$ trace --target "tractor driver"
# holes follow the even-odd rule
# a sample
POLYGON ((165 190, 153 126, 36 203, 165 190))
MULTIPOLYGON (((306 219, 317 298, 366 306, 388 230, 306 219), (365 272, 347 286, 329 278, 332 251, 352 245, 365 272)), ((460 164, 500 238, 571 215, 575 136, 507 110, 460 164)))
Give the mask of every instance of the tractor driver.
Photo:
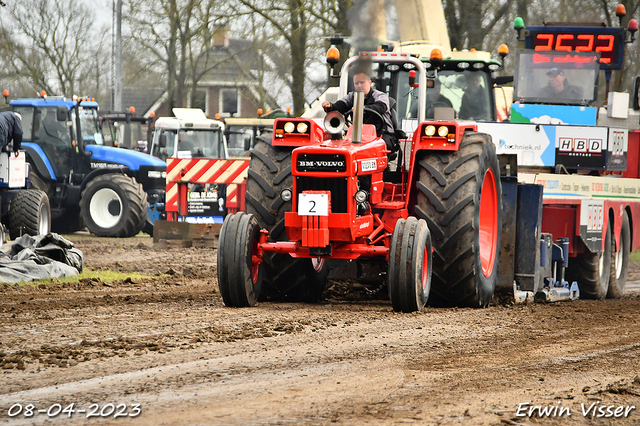
MULTIPOLYGON (((391 117, 390 102, 388 96, 384 92, 371 88, 372 82, 368 70, 364 67, 356 69, 353 79, 355 91, 364 92, 365 96, 364 103, 365 107, 379 113, 383 120, 380 124, 380 117, 374 114, 368 114, 367 118, 367 122, 376 125, 377 132, 377 136, 382 138, 385 142, 388 150, 393 153, 398 151, 399 145, 395 132, 391 117)), ((354 104, 354 93, 350 92, 346 96, 332 104, 328 101, 323 101, 322 106, 325 112, 336 111, 345 114, 353 108, 354 104)))
POLYGON ((546 73, 548 77, 548 85, 544 87, 540 90, 540 97, 545 99, 556 100, 566 99, 573 100, 577 100, 582 98, 582 88, 569 84, 562 69, 553 67, 546 73))

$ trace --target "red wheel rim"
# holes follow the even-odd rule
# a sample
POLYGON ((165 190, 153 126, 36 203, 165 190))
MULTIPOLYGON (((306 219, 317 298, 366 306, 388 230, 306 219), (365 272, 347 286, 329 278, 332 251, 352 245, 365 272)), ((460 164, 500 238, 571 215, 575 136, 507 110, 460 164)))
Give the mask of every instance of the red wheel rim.
POLYGON ((254 238, 252 242, 252 250, 250 254, 250 257, 252 261, 251 270, 252 283, 256 283, 258 280, 260 266, 260 263, 257 262, 257 257, 253 255, 258 252, 258 239, 254 238))
POLYGON ((429 259, 428 255, 429 255, 427 246, 426 245, 424 251, 423 255, 422 276, 422 286, 423 290, 425 289, 428 281, 429 263, 429 259))
POLYGON ((497 238, 498 216, 497 189, 496 187, 495 176, 492 169, 488 169, 485 173, 481 192, 479 218, 479 241, 480 245, 479 249, 482 268, 484 276, 488 278, 491 274, 494 266, 497 249, 496 244, 497 238))

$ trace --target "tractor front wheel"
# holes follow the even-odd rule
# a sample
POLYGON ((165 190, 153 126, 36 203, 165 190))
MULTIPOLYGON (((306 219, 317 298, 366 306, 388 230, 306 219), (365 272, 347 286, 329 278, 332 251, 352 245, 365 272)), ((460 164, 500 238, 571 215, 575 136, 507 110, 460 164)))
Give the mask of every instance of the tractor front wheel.
POLYGON ((141 185, 134 178, 120 174, 106 174, 97 177, 90 181, 82 192, 80 203, 80 214, 85 224, 91 233, 103 237, 130 237, 139 233, 143 228, 146 222, 148 204, 146 200, 146 194, 141 185))
POLYGON ((257 221, 253 215, 240 212, 239 213, 227 215, 220 232, 217 254, 218 285, 225 305, 229 307, 247 307, 256 305, 260 293, 262 282, 262 266, 255 260, 260 233, 260 228, 257 221))
POLYGON ((389 293, 394 311, 401 311, 407 313, 418 311, 422 311, 428 299, 431 285, 432 246, 430 233, 427 224, 424 220, 419 220, 413 217, 406 219, 401 219, 397 221, 392 237, 389 255, 388 278, 389 293))
POLYGON ((10 202, 9 215, 9 228, 10 238, 14 240, 24 234, 28 234, 32 236, 41 235, 45 235, 51 231, 51 213, 48 195, 43 191, 35 189, 19 190, 12 198, 10 202))
MULTIPOLYGON (((260 227, 269 231, 269 241, 275 242, 287 240, 284 224, 284 213, 291 210, 292 205, 291 200, 284 202, 280 196, 283 189, 293 189, 293 177, 291 171, 291 147, 273 147, 265 138, 260 138, 251 153, 251 160, 247 178, 246 211, 256 216, 260 227)), ((329 261, 295 258, 286 253, 266 252, 263 259, 264 277, 261 299, 275 301, 284 301, 313 303, 319 301, 326 286, 329 270, 329 261)))

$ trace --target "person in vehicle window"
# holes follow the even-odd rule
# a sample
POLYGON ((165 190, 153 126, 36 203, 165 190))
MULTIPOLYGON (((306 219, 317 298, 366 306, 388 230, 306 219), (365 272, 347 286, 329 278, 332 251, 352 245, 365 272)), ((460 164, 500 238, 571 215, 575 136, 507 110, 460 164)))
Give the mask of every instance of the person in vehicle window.
POLYGON ((552 100, 559 99, 559 100, 566 99, 577 100, 583 98, 582 89, 576 86, 569 84, 562 69, 553 67, 546 73, 549 79, 548 85, 542 88, 540 92, 540 97, 543 98, 552 100))
MULTIPOLYGON (((399 149, 399 145, 392 122, 391 115, 390 102, 387 94, 371 87, 372 82, 368 70, 364 67, 359 67, 355 72, 353 79, 355 91, 364 92, 365 96, 364 103, 365 107, 377 112, 380 116, 371 113, 369 114, 365 113, 365 123, 376 124, 377 135, 384 140, 389 151, 395 152, 399 149)), ((336 111, 345 114, 353 108, 354 104, 354 93, 350 92, 346 96, 332 104, 328 101, 323 101, 322 106, 325 112, 336 111)))
MULTIPOLYGON (((451 101, 445 96, 441 94, 441 82, 435 78, 433 87, 427 88, 427 103, 426 107, 425 118, 430 119, 434 119, 435 109, 438 108, 453 108, 451 101)), ((411 118, 418 118, 418 102, 414 102, 411 108, 411 118)))
POLYGON ((482 75, 478 72, 472 72, 466 75, 467 82, 467 86, 462 98, 459 113, 459 118, 469 120, 487 120, 490 118, 487 109, 488 105, 487 98, 487 94, 482 84, 482 75))

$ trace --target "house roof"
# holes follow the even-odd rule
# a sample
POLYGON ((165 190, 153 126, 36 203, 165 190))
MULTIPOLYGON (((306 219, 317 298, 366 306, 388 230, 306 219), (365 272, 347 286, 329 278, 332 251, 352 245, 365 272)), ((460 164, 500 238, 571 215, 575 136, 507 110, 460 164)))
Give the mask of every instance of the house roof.
POLYGON ((166 90, 164 87, 154 88, 128 87, 123 88, 122 103, 124 109, 128 110, 130 106, 135 107, 136 115, 142 116, 153 106, 166 90))

